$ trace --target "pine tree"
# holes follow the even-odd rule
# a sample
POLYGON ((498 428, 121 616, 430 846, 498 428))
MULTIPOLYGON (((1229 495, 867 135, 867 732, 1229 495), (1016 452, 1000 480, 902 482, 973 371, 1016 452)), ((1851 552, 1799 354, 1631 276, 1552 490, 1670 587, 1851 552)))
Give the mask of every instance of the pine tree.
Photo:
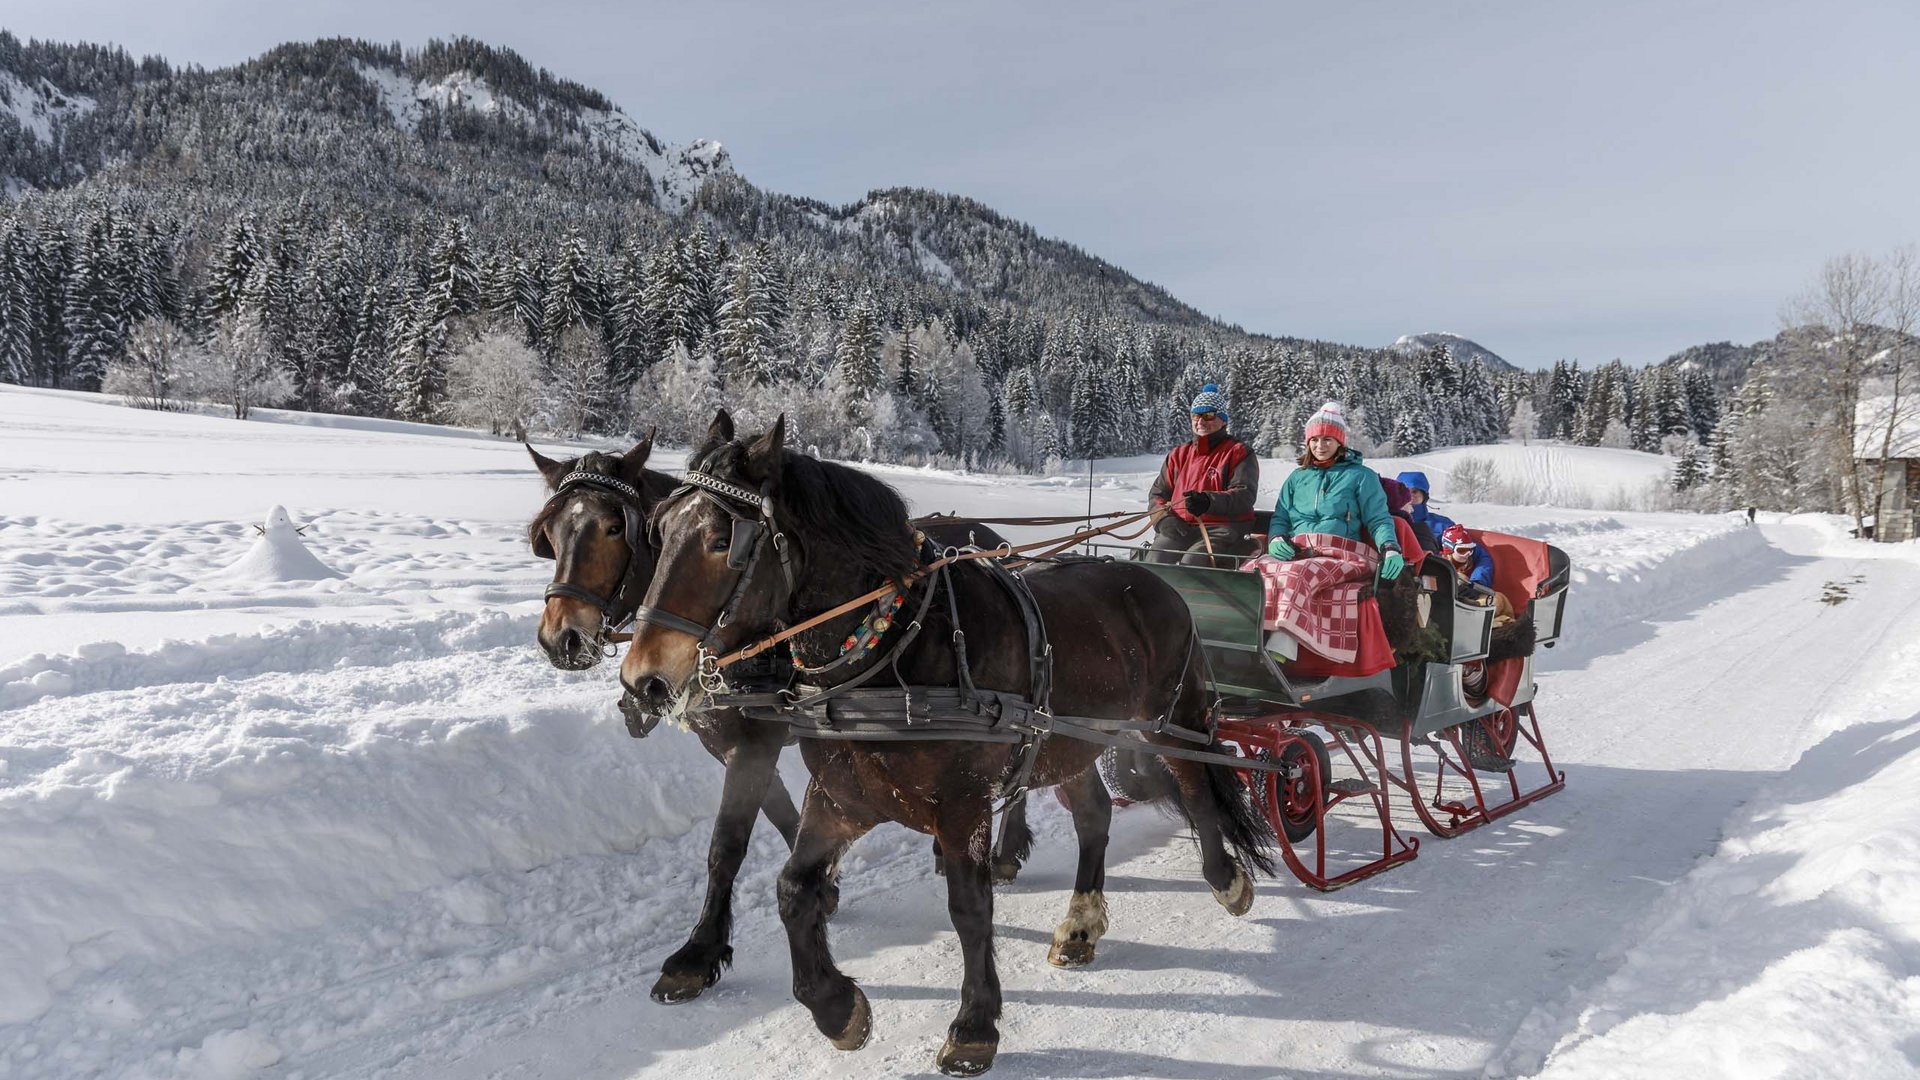
POLYGON ((231 222, 217 252, 209 265, 207 275, 208 310, 215 315, 223 315, 238 309, 255 266, 262 258, 263 248, 252 214, 243 214, 231 222))
POLYGON ((36 301, 30 251, 31 240, 24 226, 15 221, 8 221, 0 229, 0 381, 24 384, 32 383, 34 373, 33 336, 32 331, 36 301))
POLYGON ((1706 478, 1706 471, 1699 457, 1696 444, 1688 442, 1682 448, 1673 468, 1671 483, 1673 490, 1680 492, 1689 491, 1703 483, 1706 478))
POLYGON ((594 269, 577 230, 570 229, 548 274, 543 315, 542 336, 548 355, 552 356, 564 335, 574 327, 596 325, 600 320, 599 285, 594 269))
POLYGON ((79 245, 65 285, 62 306, 67 348, 66 385, 87 390, 96 389, 107 368, 122 355, 126 330, 110 238, 111 222, 96 218, 79 245))
POLYGON ((863 295, 850 312, 841 334, 835 361, 838 374, 854 400, 864 403, 883 391, 883 372, 879 358, 881 334, 871 295, 863 295))

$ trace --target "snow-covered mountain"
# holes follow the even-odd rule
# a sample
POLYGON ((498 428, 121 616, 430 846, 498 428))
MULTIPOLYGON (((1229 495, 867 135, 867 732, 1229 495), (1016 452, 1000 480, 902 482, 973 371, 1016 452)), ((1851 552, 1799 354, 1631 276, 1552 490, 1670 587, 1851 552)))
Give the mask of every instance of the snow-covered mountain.
POLYGON ((1447 345, 1456 359, 1463 361, 1478 360, 1494 372, 1513 372, 1520 369, 1483 346, 1460 335, 1444 332, 1429 332, 1401 336, 1390 346, 1393 350, 1409 355, 1416 355, 1441 344, 1447 345))
POLYGON ((464 111, 544 135, 607 152, 644 168, 653 185, 658 206, 674 212, 684 211, 709 177, 734 174, 730 155, 720 143, 703 139, 679 146, 666 144, 615 107, 600 108, 580 103, 565 111, 559 123, 539 109, 540 101, 529 104, 490 85, 485 76, 470 70, 457 70, 436 78, 416 76, 403 65, 394 66, 355 60, 354 68, 378 92, 381 102, 400 131, 415 133, 427 111, 464 111))

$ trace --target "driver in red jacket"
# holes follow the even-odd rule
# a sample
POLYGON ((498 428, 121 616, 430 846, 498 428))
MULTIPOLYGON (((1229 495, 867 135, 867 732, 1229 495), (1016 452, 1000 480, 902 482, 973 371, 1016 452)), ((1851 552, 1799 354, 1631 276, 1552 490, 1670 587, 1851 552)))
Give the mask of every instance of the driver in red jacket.
POLYGON ((1248 446, 1226 430, 1229 418, 1224 394, 1214 384, 1206 384, 1190 405, 1193 440, 1170 451, 1149 493, 1152 507, 1170 506, 1172 512, 1159 520, 1148 556, 1149 561, 1230 568, 1257 553, 1258 541, 1248 541, 1254 522, 1254 505, 1259 486, 1258 461, 1248 446))

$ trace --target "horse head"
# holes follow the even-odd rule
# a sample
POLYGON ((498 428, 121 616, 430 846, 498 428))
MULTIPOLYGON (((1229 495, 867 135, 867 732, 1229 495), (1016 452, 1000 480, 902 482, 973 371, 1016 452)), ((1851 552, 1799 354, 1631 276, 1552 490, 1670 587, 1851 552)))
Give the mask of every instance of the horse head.
POLYGON ((602 658, 608 634, 628 620, 653 576, 656 553, 646 530, 647 512, 672 480, 644 468, 652 446, 652 434, 622 455, 592 452, 566 462, 549 459, 529 446, 528 451, 552 494, 528 527, 528 538, 535 556, 555 560, 554 579, 547 589, 537 640, 554 665, 570 671, 593 667, 602 658))
POLYGON ((622 683, 644 711, 666 713, 681 703, 704 655, 720 655, 772 630, 791 604, 795 553, 777 509, 786 462, 784 415, 769 430, 753 440, 736 440, 731 416, 723 409, 716 414, 705 441, 691 454, 682 485, 655 508, 653 527, 659 549, 656 573, 636 616, 633 640, 621 665, 622 683))

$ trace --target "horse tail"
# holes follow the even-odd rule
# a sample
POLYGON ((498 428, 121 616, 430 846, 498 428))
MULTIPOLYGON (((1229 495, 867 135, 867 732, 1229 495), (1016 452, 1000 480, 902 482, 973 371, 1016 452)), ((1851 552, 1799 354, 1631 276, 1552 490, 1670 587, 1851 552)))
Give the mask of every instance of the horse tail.
POLYGON ((1277 840, 1270 822, 1254 806, 1248 791, 1233 768, 1224 764, 1208 763, 1204 767, 1208 788, 1217 808, 1222 838, 1241 865, 1269 877, 1276 874, 1275 855, 1277 840))
MULTIPOLYGON (((1269 821, 1257 808, 1235 768, 1220 762, 1203 762, 1205 796, 1214 805, 1221 838, 1238 863, 1271 878, 1277 871, 1275 855, 1279 842, 1269 821)), ((1180 690, 1173 704, 1174 715, 1195 720, 1185 725, 1191 730, 1205 730, 1209 711, 1207 700, 1207 669, 1197 630, 1190 630, 1180 690)), ((1190 827, 1199 828, 1187 799, 1180 797, 1178 785, 1168 784, 1175 804, 1190 827)), ((1208 749, 1224 752, 1217 742, 1208 749)))

